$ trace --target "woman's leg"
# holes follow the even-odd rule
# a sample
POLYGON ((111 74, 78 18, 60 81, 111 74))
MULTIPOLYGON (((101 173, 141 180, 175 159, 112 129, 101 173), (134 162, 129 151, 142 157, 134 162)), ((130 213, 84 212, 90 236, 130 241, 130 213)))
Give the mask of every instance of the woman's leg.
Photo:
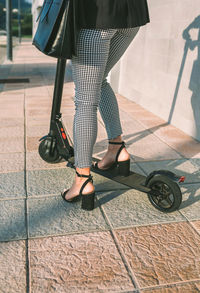
MULTIPOLYGON (((102 83, 101 98, 100 102, 99 107, 100 112, 106 128, 107 134, 109 141, 118 142, 122 142, 121 133, 122 135, 122 130, 120 121, 118 105, 116 97, 110 85, 107 81, 107 76, 110 71, 113 67, 119 60, 122 56, 138 32, 139 28, 122 29, 116 31, 111 41, 109 54, 107 64, 105 69, 104 78, 102 83)), ((102 160, 98 164, 99 168, 104 169, 108 168, 113 162, 115 160, 116 154, 120 146, 118 145, 109 145, 108 150, 106 154, 102 160)), ((118 161, 126 161, 130 157, 126 149, 123 149, 120 154, 118 161)))
POLYGON ((121 124, 120 122, 118 105, 116 97, 110 85, 107 81, 107 77, 110 71, 113 67, 120 59, 132 41, 135 37, 139 29, 138 26, 137 28, 121 29, 117 30, 117 31, 111 39, 110 48, 109 54, 104 74, 104 79, 102 83, 101 95, 101 99, 99 105, 99 109, 107 131, 108 139, 112 139, 117 136, 122 134, 121 124))
POLYGON ((72 57, 72 69, 75 86, 75 115, 74 120, 73 135, 75 151, 75 166, 81 168, 90 167, 92 163, 92 157, 93 147, 96 140, 97 132, 97 110, 101 96, 101 88, 110 51, 110 41, 117 30, 94 30, 84 29, 80 31, 77 47, 77 56, 72 57))
MULTIPOLYGON (((104 77, 105 71, 110 50, 110 41, 117 30, 92 30, 84 29, 80 31, 77 46, 77 56, 73 56, 72 61, 72 66, 73 78, 75 85, 75 112, 73 132, 75 159, 75 165, 79 173, 84 174, 89 174, 92 161, 92 157, 93 147, 96 140, 97 132, 97 110, 101 95, 101 88, 104 77)), ((76 179, 72 187, 67 194, 66 198, 70 199, 75 195, 84 179, 75 177, 76 179)), ((91 184, 89 184, 84 188, 87 189, 92 188, 91 184)))

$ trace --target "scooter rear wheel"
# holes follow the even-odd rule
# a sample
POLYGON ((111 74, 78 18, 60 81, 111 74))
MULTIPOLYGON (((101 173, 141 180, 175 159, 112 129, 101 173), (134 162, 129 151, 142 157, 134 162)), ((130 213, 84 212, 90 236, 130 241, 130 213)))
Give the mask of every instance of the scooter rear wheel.
POLYGON ((61 161, 62 159, 62 158, 59 154, 59 152, 56 143, 52 148, 52 143, 51 138, 47 138, 43 140, 42 140, 39 146, 39 149, 38 149, 40 157, 45 161, 49 163, 57 163, 61 161))
POLYGON ((162 175, 157 175, 150 179, 147 185, 150 189, 151 187, 151 192, 148 193, 148 197, 152 205, 157 209, 163 212, 169 213, 174 211, 178 209, 182 201, 182 194, 180 188, 177 183, 171 180, 167 177, 162 175))

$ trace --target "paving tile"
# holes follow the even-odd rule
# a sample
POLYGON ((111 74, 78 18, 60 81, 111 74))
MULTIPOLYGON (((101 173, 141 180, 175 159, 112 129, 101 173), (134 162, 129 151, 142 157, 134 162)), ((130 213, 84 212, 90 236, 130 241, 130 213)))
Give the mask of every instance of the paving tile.
POLYGON ((13 89, 14 88, 9 88, 9 89, 4 86, 4 92, 1 93, 1 95, 5 96, 9 94, 10 95, 16 96, 20 95, 24 95, 24 90, 23 88, 19 88, 17 87, 13 89))
POLYGON ((199 260, 200 250, 200 237, 192 228, 188 223, 182 222, 178 223, 148 226, 138 227, 116 231, 119 242, 134 273, 141 288, 143 287, 168 284, 177 282, 194 280, 196 279, 200 279, 200 264, 199 260))
POLYGON ((52 197, 34 198, 28 200, 29 227, 29 237, 37 237, 51 235, 59 235, 73 233, 85 232, 99 230, 104 230, 108 228, 98 207, 97 202, 95 205, 96 208, 92 211, 88 212, 81 209, 81 201, 76 203, 69 203, 65 202, 60 195, 56 197, 52 197))
POLYGON ((196 158, 198 159, 187 159, 169 160, 157 161, 142 162, 138 162, 138 165, 143 169, 146 174, 148 174, 153 171, 156 170, 162 169, 171 171, 177 174, 178 175, 185 176, 186 178, 185 183, 195 183, 200 182, 200 159, 196 158))
POLYGON ((25 95, 26 97, 36 95, 39 97, 48 96, 48 92, 45 86, 41 86, 37 87, 33 88, 34 87, 26 88, 25 91, 25 95))
MULTIPOLYGON (((66 167, 67 168, 61 169, 62 168, 47 170, 35 170, 27 172, 28 184, 28 195, 32 195, 55 194, 60 194, 61 191, 66 188, 70 188, 74 179, 74 170, 66 167)), ((93 173, 94 177, 95 190, 98 192, 103 191, 117 189, 128 189, 124 185, 117 183, 102 176, 93 173)))
POLYGON ((20 152, 24 152, 24 137, 2 137, 4 138, 0 138, 0 153, 9 153, 20 152))
POLYGON ((27 152, 26 155, 26 170, 31 170, 48 169, 65 168, 67 162, 64 160, 60 162, 55 164, 51 164, 44 161, 40 156, 38 152, 27 152))
POLYGON ((0 129, 6 127, 17 127, 22 126, 20 127, 24 126, 24 118, 12 118, 14 117, 7 119, 9 118, 5 119, 7 118, 1 118, 0 116, 0 129))
POLYGON ((146 175, 144 171, 143 171, 137 163, 131 162, 130 166, 130 170, 135 173, 138 173, 145 176, 146 175))
POLYGON ((135 226, 142 225, 161 223, 165 222, 170 222, 185 221, 185 219, 178 211, 171 213, 167 214, 160 211, 154 208, 149 201, 146 194, 136 190, 130 190, 126 191, 116 191, 106 192, 98 196, 98 198, 102 207, 114 228, 135 226))
POLYGON ((61 191, 65 188, 69 188, 72 183, 73 179, 73 170, 70 168, 67 168, 63 169, 41 170, 28 171, 27 174, 28 195, 52 194, 60 194, 61 191))
POLYGON ((44 108, 49 107, 50 103, 51 105, 52 99, 49 97, 42 97, 34 96, 30 96, 26 98, 26 103, 25 101, 26 107, 26 109, 37 108, 44 108))
POLYGON ((181 214, 185 216, 189 221, 196 220, 200 220, 200 212, 199 214, 200 208, 200 183, 198 184, 186 184, 180 189, 182 189, 183 199, 180 209, 181 214))
POLYGON ((144 127, 136 120, 131 117, 127 111, 120 110, 120 118, 122 125, 123 132, 123 136, 125 137, 129 136, 130 138, 134 137, 134 134, 141 133, 145 130, 145 127, 144 127))
POLYGON ((25 293, 26 291, 26 260, 25 249, 25 241, 13 241, 11 242, 1 242, 0 245, 0 261, 1 265, 0 280, 0 292, 5 293, 25 293))
POLYGON ((191 223, 194 228, 196 229, 199 234, 200 234, 200 221, 192 221, 191 223))
POLYGON ((26 146, 27 152, 38 151, 39 143, 40 145, 39 139, 40 141, 41 136, 33 137, 28 137, 27 135, 26 140, 26 146))
POLYGON ((200 283, 191 282, 189 283, 177 284, 165 286, 164 287, 152 288, 141 290, 141 293, 145 292, 157 293, 175 293, 173 292, 180 293, 196 293, 200 292, 198 288, 198 287, 200 283))
POLYGON ((125 268, 120 256, 112 239, 109 232, 100 232, 96 233, 90 233, 82 235, 74 235, 41 239, 36 239, 30 240, 30 255, 31 277, 31 287, 34 292, 57 292, 61 293, 68 292, 80 293, 85 292, 119 292, 122 290, 133 290, 134 288, 125 268))
MULTIPOLYGON (((157 116, 150 112, 144 109, 140 110, 135 110, 134 108, 133 112, 131 108, 130 111, 129 115, 133 116, 139 123, 148 130, 154 133, 156 130, 161 128, 165 126, 166 125, 166 121, 157 116)), ((132 106, 131 104, 130 109, 132 106)), ((139 104, 138 106, 140 106, 139 104)))
POLYGON ((26 115, 27 117, 31 116, 30 117, 34 116, 35 117, 39 117, 43 116, 49 121, 50 121, 50 117, 51 109, 49 106, 49 109, 44 111, 45 110, 37 108, 35 109, 36 108, 31 108, 26 110, 26 115))
POLYGON ((9 173, 0 173, 0 199, 9 198, 14 197, 12 198, 18 197, 22 197, 26 195, 25 191, 25 187, 24 172, 13 172, 9 173))
POLYGON ((24 94, 20 94, 10 95, 9 93, 3 92, 1 93, 0 94, 0 104, 1 102, 4 103, 5 101, 5 105, 7 105, 7 101, 11 102, 9 101, 11 101, 15 102, 13 101, 23 101, 24 99, 24 94))
POLYGON ((158 129, 154 131, 154 134, 165 142, 170 146, 180 153, 185 157, 189 158, 194 157, 200 157, 200 142, 199 142, 183 132, 175 127, 171 125, 167 125, 164 127, 158 128, 158 129))
POLYGON ((49 130, 49 128, 46 124, 45 126, 41 125, 42 126, 37 127, 39 126, 27 126, 26 129, 26 135, 29 137, 42 137, 48 134, 49 130))
POLYGON ((31 99, 32 104, 31 102, 29 105, 26 105, 26 115, 29 116, 29 114, 34 114, 36 116, 40 115, 39 116, 43 113, 44 117, 45 116, 51 112, 51 101, 49 97, 46 98, 42 100, 34 100, 34 101, 31 99), (41 101, 41 106, 40 104, 41 101))
POLYGON ((66 86, 66 84, 70 85, 67 87, 65 86, 63 90, 63 95, 66 96, 70 96, 68 95, 73 96, 74 96, 74 86, 71 86, 71 83, 65 83, 66 86))
POLYGON ((4 127, 0 127, 0 137, 2 138, 13 137, 11 138, 16 137, 23 137, 24 135, 24 126, 22 125, 23 126, 10 127, 8 126, 4 127))
POLYGON ((12 171, 16 172, 25 170, 24 169, 24 153, 12 153, 8 154, 0 154, 0 173, 4 173, 12 171))
POLYGON ((49 127, 50 120, 50 116, 48 120, 46 117, 42 117, 42 116, 37 117, 31 116, 33 117, 28 116, 30 117, 26 117, 26 125, 31 126, 37 126, 39 127, 44 125, 45 126, 49 127))
POLYGON ((24 200, 3 200, 5 201, 1 201, 0 210, 0 241, 6 241, 13 240, 22 239, 26 238, 25 217, 25 204, 24 200))
POLYGON ((0 115, 1 119, 5 117, 5 118, 12 117, 19 118, 23 118, 24 116, 24 111, 23 107, 19 107, 19 108, 15 105, 14 104, 11 108, 11 106, 3 107, 0 109, 0 115))
POLYGON ((129 116, 138 121, 141 125, 147 129, 154 127, 159 127, 167 123, 164 120, 150 112, 145 109, 140 105, 135 103, 136 102, 131 101, 124 97, 117 94, 118 101, 119 105, 119 108, 127 113, 128 113, 129 116))
POLYGON ((133 133, 132 136, 128 135, 128 137, 126 135, 124 138, 128 145, 128 150, 133 156, 135 161, 158 161, 162 160, 177 159, 182 157, 175 151, 150 132, 146 130, 145 130, 133 133))
POLYGON ((13 108, 16 107, 18 111, 19 110, 23 110, 24 106, 24 95, 19 96, 15 95, 17 96, 11 95, 13 96, 6 95, 4 96, 0 96, 0 109, 4 109, 8 110, 13 108))

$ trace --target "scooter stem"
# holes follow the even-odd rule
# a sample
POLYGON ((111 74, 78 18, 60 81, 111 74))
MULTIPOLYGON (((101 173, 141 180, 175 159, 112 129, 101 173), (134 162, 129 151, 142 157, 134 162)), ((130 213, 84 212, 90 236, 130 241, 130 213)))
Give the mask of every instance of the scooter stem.
MULTIPOLYGON (((57 64, 56 74, 54 88, 53 99, 51 115, 51 120, 50 124, 52 123, 55 123, 55 120, 59 118, 60 118, 60 110, 61 106, 62 96, 64 82, 66 63, 66 59, 58 59, 57 64)), ((50 133, 52 128, 51 125, 50 126, 50 133)))

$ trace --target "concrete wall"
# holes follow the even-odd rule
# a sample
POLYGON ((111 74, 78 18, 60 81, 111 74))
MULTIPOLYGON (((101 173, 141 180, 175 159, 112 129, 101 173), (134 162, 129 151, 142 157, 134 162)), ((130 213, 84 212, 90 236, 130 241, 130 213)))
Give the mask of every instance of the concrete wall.
POLYGON ((113 70, 111 74, 111 82, 115 90, 129 99, 134 101, 150 111, 164 119, 190 135, 200 140, 200 19, 199 0, 149 0, 149 7, 151 23, 146 26, 141 28, 137 36, 122 59, 113 70), (188 30, 191 36, 189 39, 188 30))
POLYGON ((39 14, 44 1, 45 0, 33 0, 32 3, 32 8, 33 24, 33 37, 36 31, 37 25, 39 23, 36 23, 36 20, 39 14))

